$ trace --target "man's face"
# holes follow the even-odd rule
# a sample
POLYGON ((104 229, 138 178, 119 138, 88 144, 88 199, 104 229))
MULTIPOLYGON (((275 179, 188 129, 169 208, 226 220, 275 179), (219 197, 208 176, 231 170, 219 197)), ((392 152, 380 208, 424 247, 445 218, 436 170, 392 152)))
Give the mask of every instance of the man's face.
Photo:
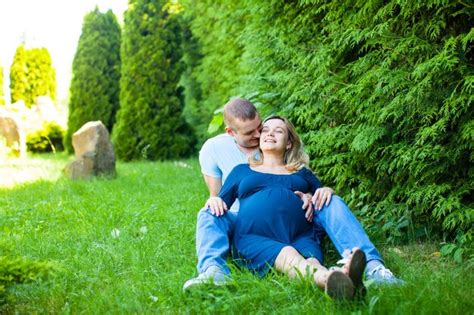
POLYGON ((261 131, 262 125, 260 117, 258 115, 252 120, 248 120, 244 121, 239 119, 235 119, 234 124, 234 129, 226 128, 227 133, 234 137, 238 145, 245 148, 257 148, 259 144, 260 133, 261 131))

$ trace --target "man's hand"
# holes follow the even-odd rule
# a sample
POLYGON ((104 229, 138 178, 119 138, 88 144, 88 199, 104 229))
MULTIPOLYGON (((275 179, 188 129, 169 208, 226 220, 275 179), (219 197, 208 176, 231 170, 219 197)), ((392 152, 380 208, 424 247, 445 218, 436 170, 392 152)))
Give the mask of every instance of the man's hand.
POLYGON ((303 202, 302 209, 306 211, 305 214, 305 218, 306 218, 308 222, 312 222, 314 211, 313 204, 312 206, 311 199, 312 195, 310 194, 305 194, 300 191, 296 191, 294 192, 303 202))
POLYGON ((216 196, 217 197, 210 197, 206 202, 205 207, 209 208, 212 214, 216 216, 222 216, 228 209, 226 204, 221 198, 216 196))
POLYGON ((331 198, 334 193, 334 192, 331 188, 327 187, 323 187, 316 190, 313 197, 312 198, 312 203, 316 211, 317 211, 321 210, 323 206, 326 206, 330 204, 331 198))

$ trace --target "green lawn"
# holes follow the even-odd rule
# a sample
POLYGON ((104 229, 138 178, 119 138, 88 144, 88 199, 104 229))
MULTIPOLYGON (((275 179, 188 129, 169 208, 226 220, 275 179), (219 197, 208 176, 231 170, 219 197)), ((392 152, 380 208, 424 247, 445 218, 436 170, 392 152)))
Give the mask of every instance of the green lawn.
POLYGON ((437 255, 440 243, 416 244, 393 247, 377 242, 389 266, 408 283, 402 287, 370 287, 366 301, 336 305, 308 282, 292 282, 279 275, 271 275, 261 280, 246 271, 233 270, 234 284, 227 288, 209 288, 184 294, 181 287, 188 278, 196 274, 194 240, 196 214, 205 201, 207 194, 196 159, 177 162, 138 162, 117 164, 118 177, 113 180, 72 181, 62 178, 61 171, 68 159, 63 155, 50 156, 37 156, 22 162, 0 162, 0 237, 2 248, 8 248, 13 254, 35 260, 54 262, 58 270, 45 280, 15 286, 10 292, 12 302, 0 309, 0 313, 96 313, 267 313, 294 314, 317 313, 436 314, 440 313, 459 314, 473 313, 474 308, 473 271, 437 255))

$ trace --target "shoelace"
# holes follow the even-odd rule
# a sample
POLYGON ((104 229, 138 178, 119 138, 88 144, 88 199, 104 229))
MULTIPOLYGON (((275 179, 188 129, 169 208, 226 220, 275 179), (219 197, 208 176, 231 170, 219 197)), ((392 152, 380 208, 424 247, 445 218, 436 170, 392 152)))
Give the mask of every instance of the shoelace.
POLYGON ((343 258, 339 260, 335 263, 339 265, 344 265, 348 263, 349 262, 349 258, 343 258))
POLYGON ((392 278, 394 277, 392 272, 388 269, 386 268, 382 265, 381 265, 379 266, 378 266, 371 271, 370 271, 369 275, 373 276, 371 275, 379 274, 381 278, 387 279, 388 278, 392 278))
POLYGON ((349 257, 351 253, 351 251, 347 249, 345 249, 342 254, 342 256, 343 258, 337 261, 336 264, 340 265, 344 265, 348 263, 349 261, 349 257))

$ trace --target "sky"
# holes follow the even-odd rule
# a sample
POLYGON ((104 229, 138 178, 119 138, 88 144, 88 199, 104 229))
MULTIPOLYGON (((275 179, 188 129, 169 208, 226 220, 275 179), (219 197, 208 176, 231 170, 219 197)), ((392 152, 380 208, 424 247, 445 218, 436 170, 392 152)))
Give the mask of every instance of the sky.
POLYGON ((6 99, 9 94, 7 89, 8 83, 9 71, 16 48, 20 45, 22 38, 26 38, 27 47, 47 48, 51 56, 56 73, 58 96, 58 101, 67 99, 71 75, 72 62, 80 35, 84 16, 97 6, 102 13, 111 8, 121 25, 123 20, 123 13, 127 7, 127 0, 0 0, 0 64, 4 69, 4 88, 6 99))

